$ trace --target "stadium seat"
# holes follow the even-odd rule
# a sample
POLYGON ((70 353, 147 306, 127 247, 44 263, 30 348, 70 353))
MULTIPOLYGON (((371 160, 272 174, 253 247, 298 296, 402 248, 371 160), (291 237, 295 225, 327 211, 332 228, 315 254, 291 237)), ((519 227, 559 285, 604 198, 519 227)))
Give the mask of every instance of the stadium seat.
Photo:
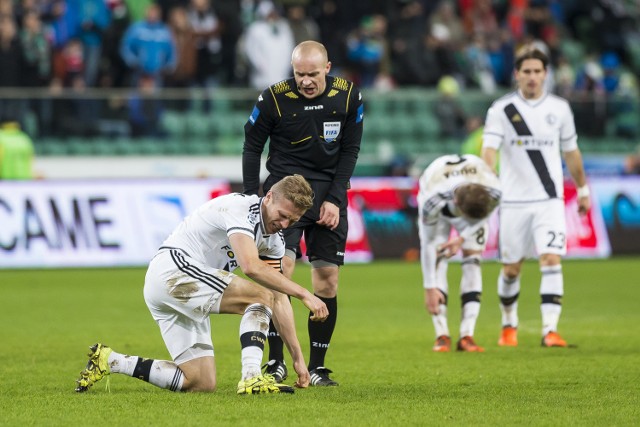
POLYGON ((216 111, 211 113, 211 134, 216 137, 227 135, 233 131, 233 124, 229 118, 230 116, 229 112, 225 111, 216 111))
POLYGON ((68 148, 68 153, 72 155, 88 155, 95 154, 94 148, 94 144, 92 143, 91 138, 71 137, 66 139, 66 145, 68 148))
POLYGON ((243 137, 238 135, 229 135, 225 136, 221 136, 215 139, 213 142, 216 148, 215 152, 219 154, 230 155, 241 155, 243 148, 243 137))
POLYGON ((133 142, 130 138, 119 138, 113 140, 110 145, 112 146, 112 151, 115 155, 119 155, 128 156, 138 154, 135 146, 133 142))
POLYGON ((198 137, 199 138, 208 136, 210 134, 211 122, 211 115, 203 113, 197 112, 188 112, 184 117, 184 122, 185 120, 187 130, 186 134, 190 136, 198 137))
POLYGON ((209 155, 214 154, 215 145, 212 138, 207 138, 201 139, 195 138, 191 138, 186 141, 185 142, 184 146, 185 150, 185 154, 192 155, 209 155))
POLYGON ((62 156, 70 154, 69 149, 66 144, 62 141, 56 138, 39 138, 34 141, 35 152, 37 156, 62 156))
POLYGON ((141 138, 132 140, 131 143, 136 154, 141 155, 161 155, 166 154, 164 149, 164 145, 158 139, 152 138, 141 138))
POLYGON ((166 155, 183 155, 188 153, 187 142, 192 138, 165 138, 157 141, 157 143, 161 150, 161 154, 166 155))
POLYGON ((429 113, 426 113, 421 115, 415 119, 415 125, 419 136, 423 138, 427 138, 429 139, 437 137, 440 131, 440 125, 438 119, 434 115, 429 113))
POLYGON ((566 58, 573 68, 577 68, 583 62, 585 57, 585 53, 584 46, 579 42, 568 37, 562 40, 560 45, 560 49, 562 53, 566 58))
POLYGON ((92 138, 89 140, 87 140, 87 144, 91 145, 92 149, 91 152, 98 155, 109 156, 118 155, 123 153, 119 150, 120 146, 117 139, 101 138, 92 138))
POLYGON ((164 131, 166 131, 168 135, 175 137, 180 137, 186 135, 187 123, 183 113, 178 112, 170 110, 163 111, 161 118, 161 123, 164 131))
POLYGON ((36 115, 32 110, 28 110, 23 117, 23 127, 24 125, 23 131, 29 135, 32 139, 38 137, 39 133, 38 124, 38 120, 36 115))

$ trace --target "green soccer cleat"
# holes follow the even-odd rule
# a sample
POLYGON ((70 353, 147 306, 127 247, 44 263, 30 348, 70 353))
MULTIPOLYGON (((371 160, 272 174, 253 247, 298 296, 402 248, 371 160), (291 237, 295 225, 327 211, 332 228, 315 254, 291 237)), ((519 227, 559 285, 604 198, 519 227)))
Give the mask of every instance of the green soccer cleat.
POLYGON ((88 353, 89 359, 85 368, 81 373, 80 379, 76 380, 78 385, 75 389, 76 392, 86 392, 92 385, 100 380, 105 376, 110 375, 110 368, 108 363, 108 359, 113 349, 100 343, 97 343, 90 347, 91 352, 88 353))
POLYGON ((258 394, 281 393, 294 393, 294 388, 290 386, 276 383, 272 375, 264 374, 244 380, 242 380, 238 383, 237 394, 258 394))

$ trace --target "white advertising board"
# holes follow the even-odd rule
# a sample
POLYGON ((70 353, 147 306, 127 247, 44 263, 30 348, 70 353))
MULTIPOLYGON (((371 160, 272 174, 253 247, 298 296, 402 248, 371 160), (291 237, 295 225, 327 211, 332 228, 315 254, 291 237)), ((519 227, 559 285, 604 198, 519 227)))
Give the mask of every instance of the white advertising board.
POLYGON ((11 182, 5 181, 0 183, 0 268, 40 267, 123 266, 137 266, 146 265, 162 242, 179 222, 189 213, 207 200, 230 191, 229 181, 223 179, 133 180, 112 180, 69 181, 45 180, 41 181, 11 182))

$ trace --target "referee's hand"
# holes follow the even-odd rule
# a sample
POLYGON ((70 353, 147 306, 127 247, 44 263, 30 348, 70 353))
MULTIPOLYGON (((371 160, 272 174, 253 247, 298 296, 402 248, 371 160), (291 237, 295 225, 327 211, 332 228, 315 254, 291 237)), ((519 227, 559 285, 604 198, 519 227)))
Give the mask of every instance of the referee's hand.
POLYGON ((320 212, 320 217, 316 224, 321 225, 333 230, 337 227, 339 223, 340 217, 339 207, 331 202, 326 201, 321 205, 320 212))

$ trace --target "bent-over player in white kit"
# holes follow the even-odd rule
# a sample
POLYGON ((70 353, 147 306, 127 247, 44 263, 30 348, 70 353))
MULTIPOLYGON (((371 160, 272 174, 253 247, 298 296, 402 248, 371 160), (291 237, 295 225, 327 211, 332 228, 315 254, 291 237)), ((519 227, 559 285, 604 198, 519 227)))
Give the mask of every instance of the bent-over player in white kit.
POLYGON ((498 280, 498 293, 501 303, 503 329, 498 345, 517 346, 517 302, 520 290, 520 271, 524 259, 537 254, 542 276, 540 287, 542 322, 542 345, 546 347, 566 347, 567 343, 557 332, 563 293, 563 278, 560 257, 566 254, 566 232, 564 206, 564 182, 561 157, 562 152, 569 171, 578 189, 578 211, 584 215, 590 207, 589 194, 571 108, 566 100, 544 91, 543 86, 547 71, 548 57, 538 49, 526 48, 516 57, 515 74, 518 90, 495 101, 488 111, 483 136, 482 157, 491 167, 495 167, 498 149, 500 154, 500 177, 503 193, 500 208, 500 225, 499 236, 500 256, 503 267, 498 280))
POLYGON ((460 287, 462 310, 460 329, 460 338, 457 344, 458 351, 479 352, 485 351, 473 339, 474 331, 480 308, 480 296, 482 291, 481 256, 486 244, 488 233, 487 219, 499 203, 501 193, 498 178, 480 157, 469 155, 448 155, 437 158, 429 165, 420 178, 418 198, 419 218, 419 233, 421 245, 421 261, 426 310, 432 315, 436 338, 433 350, 439 352, 450 352, 451 340, 447 320, 448 284, 447 275, 448 259, 462 249, 462 277, 460 287), (458 233, 457 237, 449 239, 452 226, 458 233))
POLYGON ((242 376, 237 389, 238 394, 293 392, 292 387, 276 383, 271 375, 261 375, 260 366, 271 315, 291 354, 298 377, 297 386, 308 387, 310 378, 295 332, 292 307, 286 295, 300 299, 313 314, 313 320, 324 320, 328 315, 326 305, 311 293, 281 274, 281 260, 285 252, 284 241, 281 230, 296 222, 313 203, 313 193, 307 181, 301 175, 292 175, 276 183, 263 198, 236 193, 221 196, 206 203, 184 219, 164 242, 150 263, 146 275, 144 289, 145 302, 158 325, 173 362, 123 355, 100 343, 91 347, 90 358, 78 381, 76 391, 83 392, 109 373, 125 374, 173 391, 214 391, 216 387, 216 371, 209 315, 221 313, 241 314, 240 333, 242 364, 242 376), (232 273, 238 267, 256 284, 232 273))

